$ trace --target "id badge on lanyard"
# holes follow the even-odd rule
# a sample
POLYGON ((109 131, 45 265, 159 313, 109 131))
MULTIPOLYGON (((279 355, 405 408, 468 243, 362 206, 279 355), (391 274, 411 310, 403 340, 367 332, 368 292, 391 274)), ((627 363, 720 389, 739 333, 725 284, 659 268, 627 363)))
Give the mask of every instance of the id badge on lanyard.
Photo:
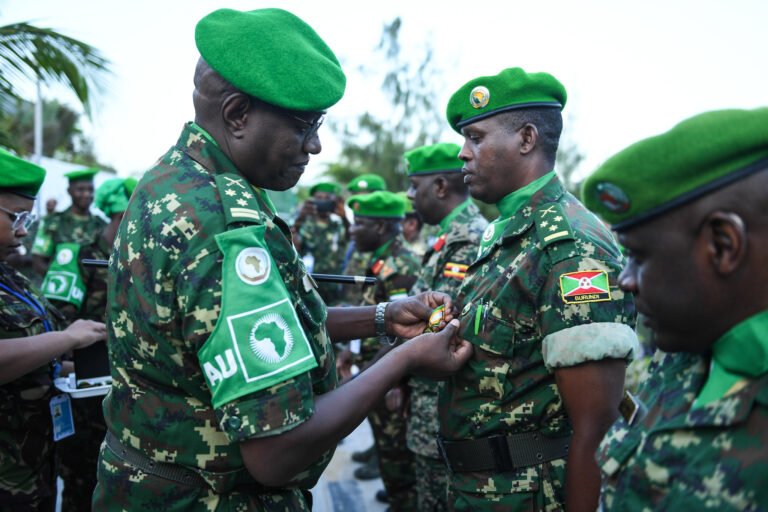
POLYGON ((53 424, 53 437, 55 442, 70 436, 75 433, 74 423, 72 413, 70 397, 66 394, 62 394, 54 397, 49 401, 51 415, 53 424))

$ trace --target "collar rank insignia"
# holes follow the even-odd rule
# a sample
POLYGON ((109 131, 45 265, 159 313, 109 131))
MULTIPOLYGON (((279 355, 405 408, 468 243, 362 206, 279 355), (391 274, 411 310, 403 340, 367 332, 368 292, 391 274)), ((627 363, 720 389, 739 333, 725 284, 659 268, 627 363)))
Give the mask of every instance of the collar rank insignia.
POLYGON ((443 234, 439 236, 435 243, 432 245, 433 250, 437 252, 441 250, 445 244, 445 242, 447 238, 447 233, 443 233, 443 234))
POLYGON ((448 262, 445 266, 443 273, 443 277, 450 277, 462 280, 465 276, 468 265, 456 263, 448 262))
POLYGON ((382 259, 378 259, 372 266, 371 269, 374 275, 378 275, 384 265, 384 261, 382 259))
POLYGON ((610 301, 611 299, 608 277, 606 271, 602 270, 575 272, 563 274, 559 278, 562 296, 565 303, 570 304, 577 304, 604 301, 610 301))

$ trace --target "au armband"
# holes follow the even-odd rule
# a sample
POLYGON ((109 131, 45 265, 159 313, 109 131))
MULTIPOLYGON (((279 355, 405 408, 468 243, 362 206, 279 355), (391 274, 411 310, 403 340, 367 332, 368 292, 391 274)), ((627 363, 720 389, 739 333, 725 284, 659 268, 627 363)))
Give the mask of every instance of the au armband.
POLYGON ((224 255, 222 273, 222 302, 220 315, 212 333, 198 353, 198 358, 212 395, 214 409, 241 397, 269 387, 317 367, 317 362, 276 264, 264 241, 265 225, 253 225, 216 235, 216 241, 224 255))

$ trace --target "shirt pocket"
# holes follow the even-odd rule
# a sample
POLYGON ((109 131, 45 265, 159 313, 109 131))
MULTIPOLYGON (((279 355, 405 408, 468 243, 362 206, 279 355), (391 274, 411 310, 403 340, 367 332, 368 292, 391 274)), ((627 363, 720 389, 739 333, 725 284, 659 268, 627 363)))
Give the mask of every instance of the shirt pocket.
POLYGON ((467 364, 466 370, 460 373, 467 376, 468 380, 464 385, 474 389, 476 394, 484 397, 493 401, 498 401, 512 393, 511 383, 508 377, 511 367, 516 335, 513 325, 491 315, 490 310, 486 315, 483 307, 481 310, 478 305, 473 305, 463 311, 461 316, 460 337, 472 343, 475 347, 473 356, 467 364))

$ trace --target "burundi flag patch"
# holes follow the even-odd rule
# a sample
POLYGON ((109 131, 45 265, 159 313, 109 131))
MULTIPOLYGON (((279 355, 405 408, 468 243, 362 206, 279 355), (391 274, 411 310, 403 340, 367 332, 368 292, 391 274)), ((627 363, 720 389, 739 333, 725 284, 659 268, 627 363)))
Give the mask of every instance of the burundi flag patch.
POLYGON ((606 271, 602 270, 594 270, 592 271, 587 271, 567 273, 560 276, 560 284, 562 296, 565 303, 572 304, 576 304, 611 300, 609 283, 606 271))

